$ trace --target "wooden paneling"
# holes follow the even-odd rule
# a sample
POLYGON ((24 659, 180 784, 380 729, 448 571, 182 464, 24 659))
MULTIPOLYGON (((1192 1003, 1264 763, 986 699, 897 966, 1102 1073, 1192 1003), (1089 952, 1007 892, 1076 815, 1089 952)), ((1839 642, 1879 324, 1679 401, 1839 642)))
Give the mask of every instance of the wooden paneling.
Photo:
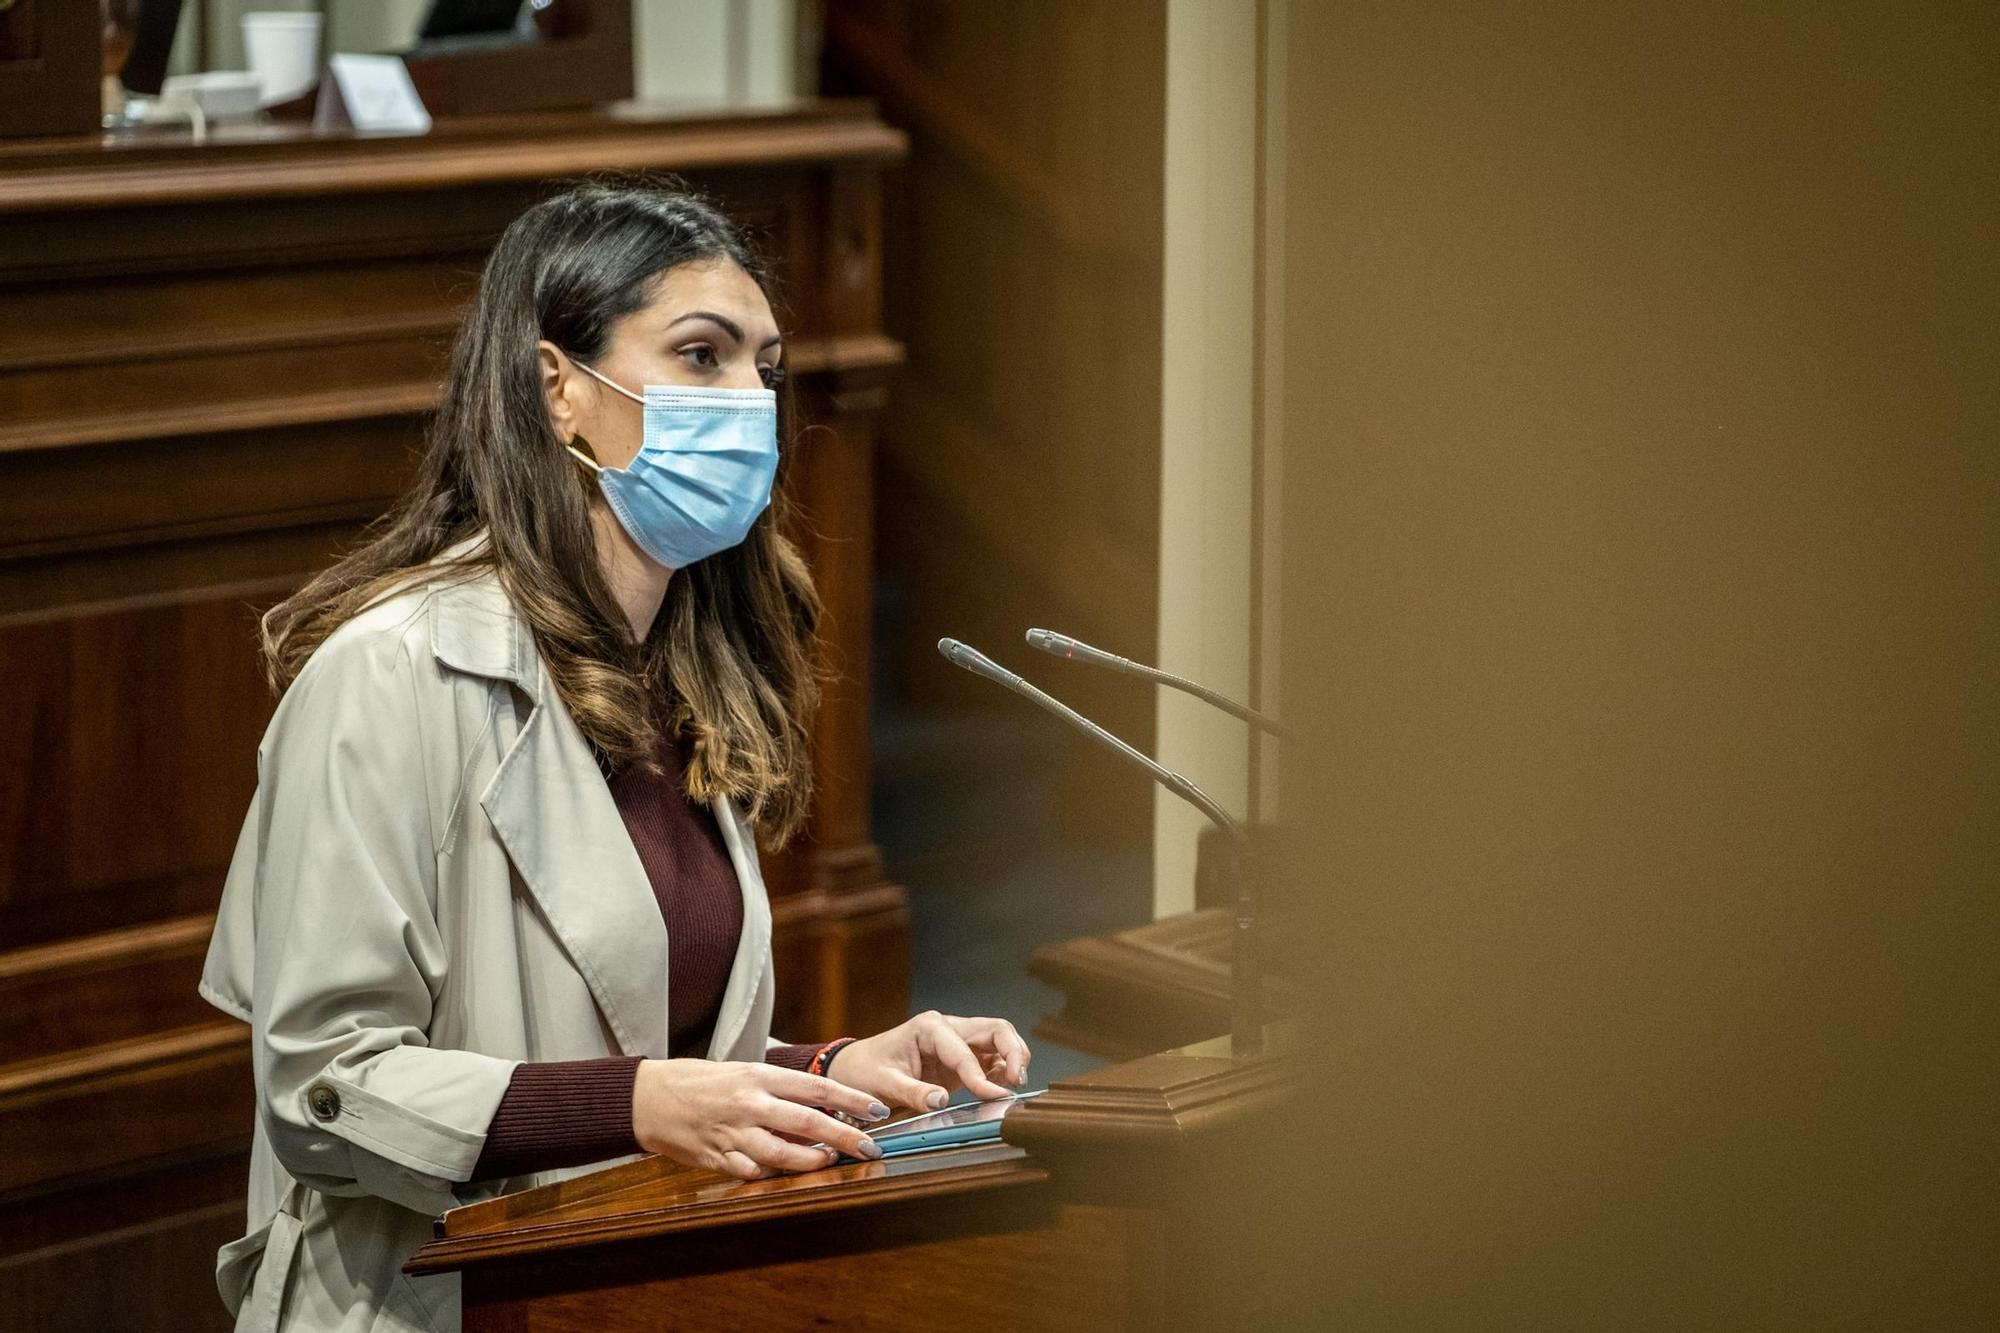
POLYGON ((958 1198, 909 1205, 868 1221, 852 1248, 830 1243, 826 1226, 814 1220, 761 1226, 753 1236, 705 1233, 681 1240, 664 1264, 659 1248, 612 1253, 580 1272, 524 1262, 473 1278, 467 1330, 541 1333, 582 1329, 638 1332, 660 1328, 660 1311, 671 1310, 677 1328, 849 1328, 887 1331, 932 1326, 966 1330, 1161 1328, 1164 1299, 1156 1281, 1164 1256, 1149 1220, 1123 1210, 1068 1206, 1031 1218, 1024 1203, 968 1205, 958 1198), (747 1249, 759 1259, 753 1267, 742 1263, 747 1249))
POLYGON ((73 133, 93 126, 100 116, 101 97, 98 75, 102 52, 98 6, 51 0, 19 0, 0 17, 0 135, 73 133))
POLYGON ((77 937, 37 948, 14 949, 0 957, 0 1008, 11 1020, 0 1028, 0 1068, 57 1050, 76 1050, 137 1037, 157 1030, 187 1027, 214 1021, 218 1013, 194 992, 212 927, 212 917, 203 912, 160 922, 77 937), (128 1003, 135 994, 149 997, 144 1009, 128 1003))
POLYGON ((190 1149, 249 1139, 254 1109, 246 1026, 229 1019, 15 1063, 0 1069, 0 1131, 10 1148, 0 1168, 0 1192, 113 1170, 135 1170, 190 1149))
MULTIPOLYGON (((869 1034, 899 1023, 906 1017, 910 948, 906 906, 901 888, 879 882, 880 858, 871 846, 850 859, 876 881, 868 884, 858 874, 848 889, 817 888, 779 894, 774 902, 775 963, 781 978, 772 1029, 779 1034, 869 1034)), ((781 870, 797 863, 776 858, 781 870)), ((821 857, 817 863, 822 868, 833 858, 821 857)))
POLYGON ((0 1326, 8 1329, 135 1333, 220 1333, 232 1326, 211 1282, 216 1247, 242 1234, 246 1187, 242 1144, 226 1141, 214 1151, 169 1161, 144 1174, 67 1182, 60 1191, 27 1194, 0 1201, 0 1326))
POLYGON ((15 0, 0 11, 0 61, 14 62, 34 59, 40 54, 40 46, 37 19, 38 0, 15 0))
POLYGON ((0 662, 8 663, 6 740, 18 761, 0 770, 0 941, 13 946, 70 938, 81 932, 211 905, 255 779, 255 750, 270 704, 255 662, 253 624, 246 609, 227 599, 42 619, 0 627, 0 662))
POLYGON ((1120 1059, 1212 1037, 1230 1030, 1230 912, 1224 909, 1211 909, 1167 918, 1103 935, 1061 941, 1038 949, 1029 961, 1029 972, 1063 994, 1063 1009, 1035 1024, 1035 1034, 1070 1047, 1120 1059))
POLYGON ((0 751, 0 1006, 11 1018, 0 1046, 1 1309, 38 1311, 35 1328, 202 1327, 218 1311, 210 1278, 214 1244, 237 1233, 252 1103, 245 1031, 194 994, 219 889, 255 780, 255 750, 273 705, 256 663, 256 617, 380 514, 408 479, 456 323, 492 238, 555 177, 606 167, 681 169, 751 227, 772 256, 800 405, 818 427, 795 440, 785 480, 813 521, 801 533, 827 602, 828 705, 818 732, 819 812, 801 843, 771 861, 783 1035, 803 1039, 885 1027, 904 1016, 908 934, 902 892, 886 882, 868 830, 867 691, 875 424, 902 349, 880 329, 879 170, 903 145, 860 104, 818 104, 757 116, 676 119, 649 108, 456 122, 418 139, 315 138, 295 126, 219 136, 204 147, 163 139, 0 143, 0 751), (143 1316, 123 1294, 63 1292, 88 1262, 159 1276, 143 1316), (135 1201, 117 1223, 89 1216, 110 1197, 135 1201))
POLYGON ((447 1214, 443 1236, 419 1254, 412 1271, 463 1270, 468 1331, 654 1328, 663 1309, 687 1327, 847 1327, 896 1329, 947 1322, 953 1328, 1016 1329, 1028 1321, 1051 1328, 1157 1327, 1163 1312, 1163 1234, 1158 1219, 1124 1209, 1063 1202, 1041 1167, 1007 1145, 987 1145, 745 1183, 652 1159, 569 1184, 447 1214))
MULTIPOLYGON (((825 6, 825 87, 880 97, 886 115, 911 133, 911 158, 886 195, 885 324, 911 351, 882 427, 879 543, 884 581, 896 591, 896 633, 885 645, 898 699, 921 707, 994 707, 989 687, 940 665, 933 647, 940 635, 966 638, 1005 662, 1031 624, 1060 628, 1145 660, 1153 655, 1157 598, 1165 4, 1044 1, 999 6, 968 0, 833 0, 825 6)), ((1117 764, 1079 741, 1062 769, 1066 828, 1142 850, 1150 845, 1151 801, 1104 801, 1117 764)), ((1063 678, 1063 696, 1145 749, 1154 731, 1152 692, 1089 672, 1063 678)))
MULTIPOLYGON (((406 478, 406 463, 420 441, 415 423, 408 415, 384 416, 393 404, 379 388, 366 391, 360 413, 336 420, 310 420, 302 397, 267 393, 263 400, 280 421, 253 427, 226 423, 212 405, 188 401, 182 410, 210 414, 210 433, 168 441, 164 448, 131 448, 153 425, 141 409, 117 439, 94 445, 28 446, 8 426, 0 426, 0 526, 9 570, 35 557, 63 557, 178 538, 202 539, 233 531, 285 528, 322 512, 359 520, 380 512, 406 478)), ((436 399, 435 379, 414 384, 414 405, 426 407, 436 399)), ((77 416, 49 420, 50 433, 79 431, 77 416)), ((53 603, 68 608, 74 600, 65 596, 53 603)))

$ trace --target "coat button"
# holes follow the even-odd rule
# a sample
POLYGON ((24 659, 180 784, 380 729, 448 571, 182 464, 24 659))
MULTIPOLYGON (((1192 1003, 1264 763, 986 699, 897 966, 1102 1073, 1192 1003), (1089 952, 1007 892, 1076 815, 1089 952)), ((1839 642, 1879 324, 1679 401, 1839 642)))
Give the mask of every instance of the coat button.
POLYGON ((335 1089, 324 1083, 312 1085, 307 1094, 308 1102, 313 1115, 321 1121, 331 1121, 338 1115, 340 1107, 339 1096, 335 1089))

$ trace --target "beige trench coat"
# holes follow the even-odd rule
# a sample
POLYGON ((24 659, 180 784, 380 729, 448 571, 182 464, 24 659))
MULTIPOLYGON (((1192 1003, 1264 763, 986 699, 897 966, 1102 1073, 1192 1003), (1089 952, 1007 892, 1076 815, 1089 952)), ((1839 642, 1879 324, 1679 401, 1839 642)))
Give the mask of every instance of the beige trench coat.
MULTIPOLYGON (((246 1234, 218 1254, 218 1285, 241 1330, 456 1330, 460 1324, 457 1276, 408 1278, 399 1271, 443 1209, 573 1172, 468 1185, 488 1124, 518 1062, 622 1054, 664 1058, 667 1044, 667 937, 656 899, 589 746, 555 691, 525 625, 491 572, 469 583, 415 585, 373 606, 325 640, 284 695, 258 751, 258 784, 231 863, 200 990, 211 1003, 251 1024, 257 1107, 246 1234)), ((744 895, 744 925, 708 1056, 757 1061, 771 1040, 770 911, 749 829, 726 801, 715 808, 744 895)))

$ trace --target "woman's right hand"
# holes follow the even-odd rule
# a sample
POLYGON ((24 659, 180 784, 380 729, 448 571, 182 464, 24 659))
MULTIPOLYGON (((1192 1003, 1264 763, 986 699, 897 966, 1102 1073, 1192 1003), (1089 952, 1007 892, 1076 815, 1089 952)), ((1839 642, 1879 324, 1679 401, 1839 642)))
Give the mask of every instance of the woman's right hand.
POLYGON ((832 1080, 773 1065, 685 1058, 641 1061, 634 1086, 633 1127, 640 1147, 681 1163, 746 1179, 821 1168, 837 1160, 832 1152, 807 1146, 818 1141, 858 1159, 880 1158, 881 1150, 866 1134, 817 1108, 828 1108, 868 1122, 885 1119, 890 1111, 869 1095, 832 1080))

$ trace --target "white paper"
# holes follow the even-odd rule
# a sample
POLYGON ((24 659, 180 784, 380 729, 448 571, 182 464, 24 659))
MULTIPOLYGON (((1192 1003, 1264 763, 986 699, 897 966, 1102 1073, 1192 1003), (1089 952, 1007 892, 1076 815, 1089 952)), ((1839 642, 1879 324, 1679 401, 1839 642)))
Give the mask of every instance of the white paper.
POLYGON ((317 130, 350 127, 360 131, 418 133, 429 131, 432 123, 401 58, 388 55, 335 54, 329 60, 328 75, 321 88, 315 110, 314 125, 317 130))

